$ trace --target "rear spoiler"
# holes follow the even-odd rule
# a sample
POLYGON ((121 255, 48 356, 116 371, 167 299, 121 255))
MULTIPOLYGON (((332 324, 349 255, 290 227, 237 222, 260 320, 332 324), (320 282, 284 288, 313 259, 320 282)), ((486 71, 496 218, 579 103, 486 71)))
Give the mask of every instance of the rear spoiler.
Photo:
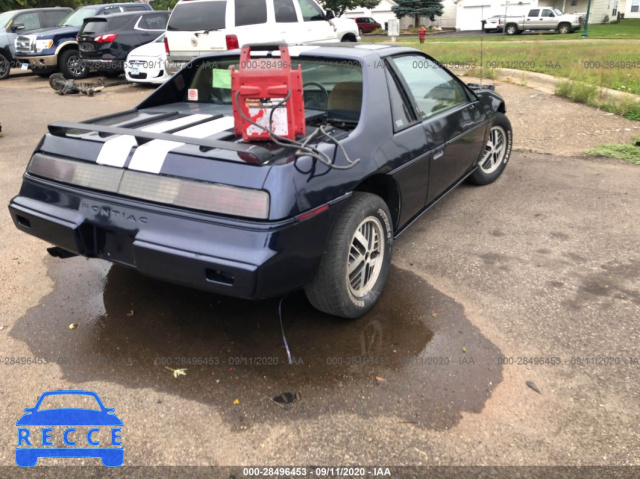
POLYGON ((232 151, 247 154, 253 157, 258 164, 265 164, 282 152, 282 147, 272 151, 262 146, 235 142, 216 140, 194 138, 167 133, 157 133, 127 128, 85 123, 61 122, 54 122, 48 126, 49 131, 52 135, 65 138, 70 131, 79 131, 94 132, 112 135, 122 135, 133 136, 136 140, 137 144, 141 145, 153 140, 162 140, 181 143, 198 146, 203 152, 213 149, 218 149, 232 151))

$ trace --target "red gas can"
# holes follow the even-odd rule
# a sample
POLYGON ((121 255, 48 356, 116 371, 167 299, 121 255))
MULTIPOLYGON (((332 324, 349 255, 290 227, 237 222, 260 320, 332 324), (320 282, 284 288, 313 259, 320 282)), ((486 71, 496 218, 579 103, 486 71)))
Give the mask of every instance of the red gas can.
POLYGON ((269 129, 278 136, 292 139, 305 134, 305 122, 301 67, 293 71, 287 45, 247 45, 242 48, 238 69, 232 68, 232 95, 235 126, 234 130, 236 135, 242 135, 244 141, 268 141, 272 138, 268 132, 246 120, 241 114, 240 110, 255 123, 269 129), (261 56, 251 56, 251 52, 263 51, 272 52, 277 50, 281 53, 277 57, 271 53, 261 56), (277 107, 286 97, 288 99, 281 106, 277 107))

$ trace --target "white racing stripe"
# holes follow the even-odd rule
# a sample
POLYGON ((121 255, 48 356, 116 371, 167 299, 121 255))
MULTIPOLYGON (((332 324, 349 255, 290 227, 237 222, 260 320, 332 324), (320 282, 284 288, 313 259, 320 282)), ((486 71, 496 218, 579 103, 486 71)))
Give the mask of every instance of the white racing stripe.
MULTIPOLYGON (((185 143, 161 140, 154 140, 138 147, 135 151, 128 168, 134 170, 158 174, 160 171, 168 153, 174 149, 184 145, 185 143)), ((234 117, 228 116, 195 126, 175 133, 177 135, 193 138, 197 138, 202 139, 229 129, 234 127, 234 117)))
MULTIPOLYGON (((126 135, 119 135, 104 142, 98 157, 97 162, 99 164, 123 168, 132 148, 137 145, 136 139, 132 136, 126 135)), ((211 117, 213 115, 201 114, 196 114, 174 120, 164 121, 142 128, 141 131, 157 133, 162 133, 182 126, 186 126, 211 117)))

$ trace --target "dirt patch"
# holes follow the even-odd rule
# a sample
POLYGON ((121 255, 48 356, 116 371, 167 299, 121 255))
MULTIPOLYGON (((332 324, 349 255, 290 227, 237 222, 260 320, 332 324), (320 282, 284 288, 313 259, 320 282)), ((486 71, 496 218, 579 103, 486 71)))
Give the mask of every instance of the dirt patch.
MULTIPOLYGON (((507 114, 512 124, 514 135, 514 149, 564 156, 581 156, 594 147, 603 144, 630 144, 634 137, 640 137, 640 122, 633 121, 581 104, 577 104, 549 93, 527 87, 496 81, 484 82, 490 84, 495 84, 497 92, 504 97, 507 108, 507 114)), ((466 82, 478 82, 479 79, 462 78, 466 82)))

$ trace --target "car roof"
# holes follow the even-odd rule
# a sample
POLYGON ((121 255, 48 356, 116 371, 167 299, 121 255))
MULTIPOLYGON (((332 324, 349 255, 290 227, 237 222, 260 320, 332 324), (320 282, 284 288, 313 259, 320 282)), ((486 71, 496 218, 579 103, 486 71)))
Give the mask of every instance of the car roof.
POLYGON ((28 12, 39 11, 63 11, 67 10, 69 11, 73 11, 73 8, 60 6, 56 6, 54 7, 44 7, 24 9, 13 10, 4 12, 0 12, 0 14, 10 13, 15 14, 28 12))
MULTIPOLYGON (((121 3, 100 4, 86 5, 78 8, 78 10, 89 8, 104 7, 112 7, 127 6, 139 4, 140 5, 149 5, 144 3, 136 2, 125 2, 121 3)), ((146 8, 148 7, 143 7, 146 8)))
POLYGON ((168 15, 171 13, 167 11, 132 11, 128 12, 122 12, 114 14, 104 15, 96 15, 85 18, 85 22, 92 20, 107 20, 111 18, 119 18, 133 16, 148 15, 152 14, 165 13, 168 15))

